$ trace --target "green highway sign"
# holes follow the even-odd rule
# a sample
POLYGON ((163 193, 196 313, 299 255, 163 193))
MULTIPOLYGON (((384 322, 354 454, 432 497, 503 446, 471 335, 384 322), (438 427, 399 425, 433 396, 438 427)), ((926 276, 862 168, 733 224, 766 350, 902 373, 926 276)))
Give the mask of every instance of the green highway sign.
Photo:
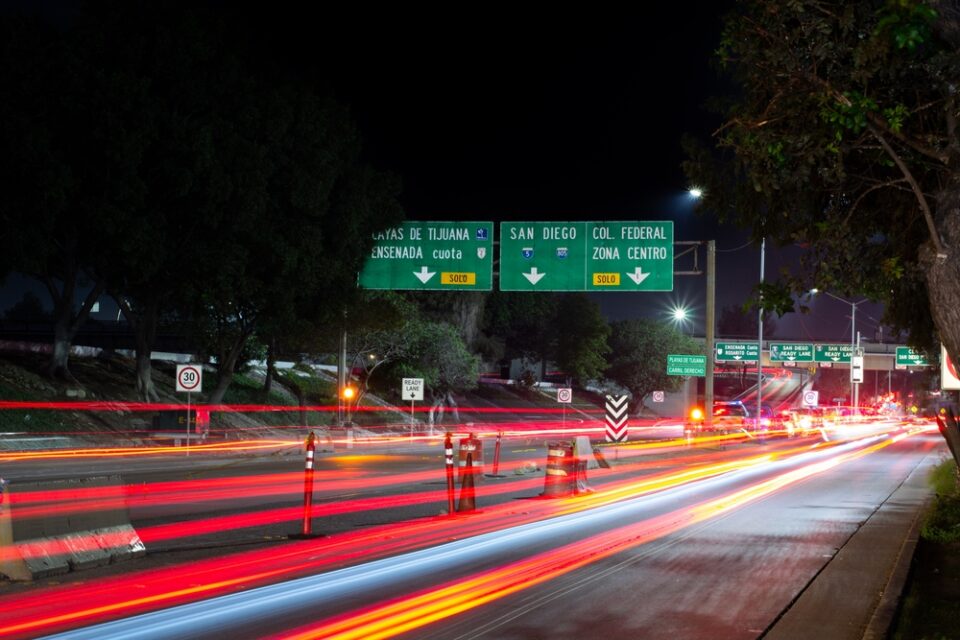
POLYGON ((668 354, 667 359, 667 374, 681 376, 693 376, 706 377, 706 355, 677 354, 668 354))
POLYGON ((909 347, 901 346, 896 347, 895 364, 898 366, 929 366, 924 354, 915 351, 909 347))
POLYGON ((738 343, 718 342, 716 345, 716 362, 732 362, 745 361, 756 362, 759 358, 759 348, 757 343, 738 343))
POLYGON ((852 345, 848 344, 818 344, 814 346, 814 360, 819 363, 850 363, 853 349, 852 345))
POLYGON ((500 238, 500 291, 673 291, 673 221, 616 221, 611 222, 502 222, 500 238))
POLYGON ((493 222, 438 222, 406 221, 398 227, 373 234, 375 243, 358 278, 360 286, 369 289, 418 290, 463 290, 488 291, 492 289, 493 255, 493 222))
POLYGON ((814 362, 814 354, 813 345, 809 343, 770 343, 770 360, 773 362, 814 362))

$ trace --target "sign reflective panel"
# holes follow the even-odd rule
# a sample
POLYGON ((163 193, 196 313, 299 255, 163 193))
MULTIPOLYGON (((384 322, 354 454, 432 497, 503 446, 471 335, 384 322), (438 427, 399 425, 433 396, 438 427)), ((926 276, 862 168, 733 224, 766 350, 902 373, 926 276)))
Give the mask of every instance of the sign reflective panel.
POLYGON ((500 241, 500 289, 506 291, 673 291, 673 221, 617 221, 612 222, 502 222, 500 241))
POLYGON ((716 345, 716 362, 728 362, 745 361, 756 362, 759 358, 759 347, 757 343, 741 343, 719 342, 716 345))
POLYGON ((359 286, 369 289, 415 290, 491 290, 493 266, 493 222, 436 222, 408 221, 395 228, 374 234, 374 245, 359 276, 359 286))
POLYGON ((809 343, 770 343, 770 360, 773 362, 813 362, 814 358, 814 352, 813 345, 809 343))
POLYGON ((923 354, 905 346, 900 346, 896 348, 895 363, 896 365, 907 366, 927 366, 928 362, 923 354))

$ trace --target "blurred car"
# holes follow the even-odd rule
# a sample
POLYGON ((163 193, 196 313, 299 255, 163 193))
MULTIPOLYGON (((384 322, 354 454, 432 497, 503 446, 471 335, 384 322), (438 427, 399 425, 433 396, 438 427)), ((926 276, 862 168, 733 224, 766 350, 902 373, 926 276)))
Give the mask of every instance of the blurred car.
POLYGON ((805 435, 811 432, 819 430, 824 427, 824 421, 823 410, 817 407, 806 407, 802 408, 786 410, 783 421, 783 427, 789 436, 801 435, 805 435))
MULTIPOLYGON (((726 432, 737 431, 743 429, 753 429, 755 425, 749 410, 742 401, 715 401, 711 427, 710 431, 726 432)), ((701 431, 705 429, 705 416, 701 407, 693 407, 689 413, 685 428, 690 431, 701 431)))

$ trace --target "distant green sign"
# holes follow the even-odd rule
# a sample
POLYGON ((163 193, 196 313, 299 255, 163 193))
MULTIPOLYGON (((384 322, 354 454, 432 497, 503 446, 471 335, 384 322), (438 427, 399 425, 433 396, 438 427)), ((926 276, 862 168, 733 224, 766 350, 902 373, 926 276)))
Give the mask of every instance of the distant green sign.
POLYGON ((814 362, 814 354, 813 345, 809 343, 770 343, 770 360, 773 362, 814 362))
POLYGON ((706 355, 678 354, 669 354, 667 357, 667 375, 706 377, 706 355))
POLYGON ((365 262, 359 277, 360 286, 369 289, 415 290, 461 290, 488 291, 492 289, 493 253, 493 222, 436 222, 406 221, 399 227, 374 234, 375 243, 365 262))
POLYGON ((716 345, 716 361, 721 362, 727 362, 746 361, 755 362, 759 360, 759 347, 757 343, 736 343, 718 342, 716 345))
POLYGON ((618 221, 613 222, 502 222, 500 237, 500 291, 673 291, 673 221, 618 221))
POLYGON ((852 345, 848 344, 817 344, 814 348, 815 361, 819 363, 850 363, 853 349, 852 345))
POLYGON ((908 347, 901 346, 896 348, 895 364, 898 366, 928 366, 928 363, 924 355, 908 347))

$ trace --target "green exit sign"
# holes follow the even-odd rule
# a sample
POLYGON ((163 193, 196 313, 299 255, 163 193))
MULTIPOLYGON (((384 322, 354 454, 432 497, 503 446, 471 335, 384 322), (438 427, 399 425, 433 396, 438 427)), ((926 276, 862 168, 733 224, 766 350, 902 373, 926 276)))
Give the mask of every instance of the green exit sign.
POLYGON ((815 361, 819 363, 850 363, 853 350, 852 344, 817 344, 815 347, 815 361))
POLYGON ((718 342, 716 345, 716 362, 733 362, 742 361, 755 362, 759 360, 759 347, 757 343, 742 343, 718 342))
POLYGON ((501 222, 500 247, 500 289, 506 291, 673 291, 673 221, 615 221, 608 222, 501 222))
POLYGON ((813 345, 809 343, 770 343, 770 360, 773 362, 814 362, 814 354, 813 345))
POLYGON ((667 359, 667 375, 706 377, 706 355, 684 354, 668 354, 667 359))
POLYGON ((916 351, 909 347, 899 345, 896 349, 895 364, 898 366, 929 366, 924 354, 916 351))
POLYGON ((488 291, 492 289, 493 255, 493 222, 438 222, 406 221, 399 227, 374 234, 375 243, 358 278, 360 286, 369 289, 415 290, 473 290, 488 291))

